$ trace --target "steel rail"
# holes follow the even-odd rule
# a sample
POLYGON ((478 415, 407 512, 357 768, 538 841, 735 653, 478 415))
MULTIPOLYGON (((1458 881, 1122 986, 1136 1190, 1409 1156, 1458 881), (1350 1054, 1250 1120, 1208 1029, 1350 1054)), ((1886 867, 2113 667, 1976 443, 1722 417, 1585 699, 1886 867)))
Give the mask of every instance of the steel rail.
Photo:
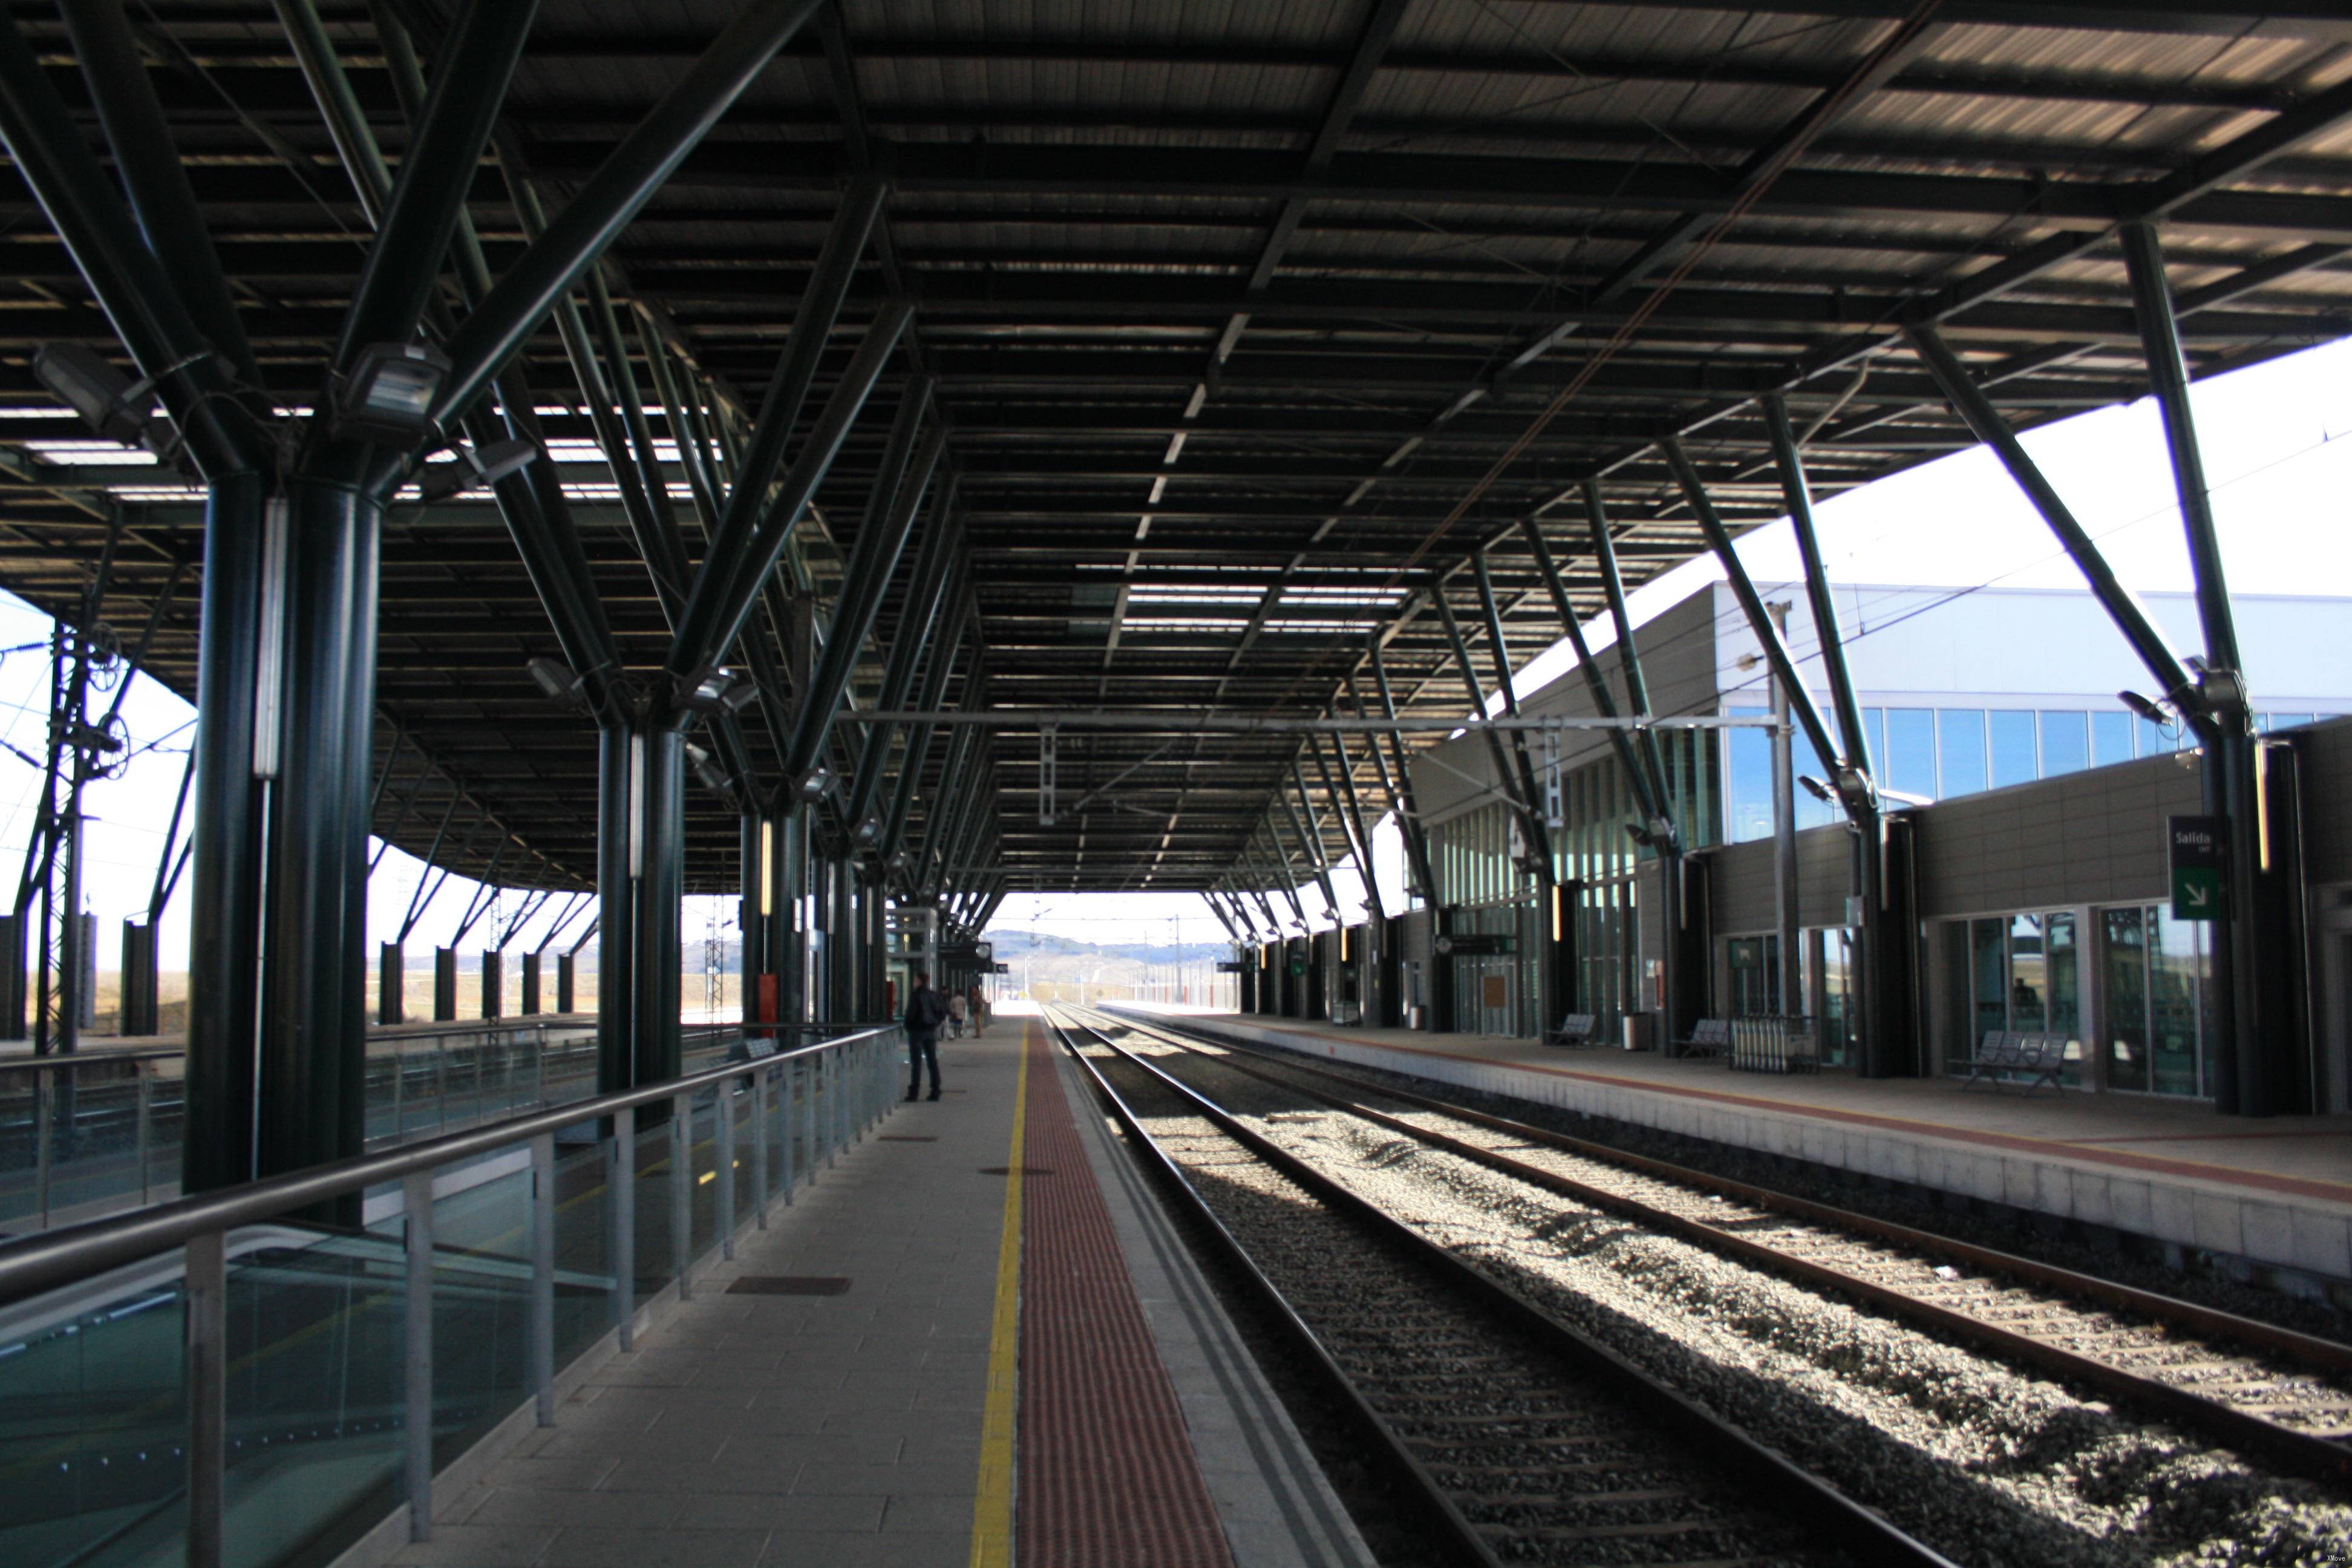
MULTIPOLYGON (((2302 1475, 2338 1484, 2352 1483, 2352 1446, 2304 1432, 1869 1279, 1460 1140, 1234 1061, 1222 1064, 1512 1177, 1643 1223, 1713 1251, 1798 1281, 1860 1298, 1899 1317, 2092 1387, 2160 1416, 2197 1427, 2302 1475)), ((1972 1265, 2019 1281, 2228 1339, 2328 1372, 2352 1372, 2352 1347, 1769 1189, 1622 1151, 1304 1063, 1282 1062, 1282 1070, 1321 1078, 1474 1123, 1513 1138, 1972 1265)), ((1197 1051, 1179 1032, 1120 1017, 1122 1025, 1197 1051)), ((1226 1040, 1211 1038, 1220 1049, 1257 1052, 1226 1040)))
POLYGON ((1707 1450, 1718 1464, 1784 1517, 1796 1516, 1872 1565, 1906 1563, 1953 1568, 1950 1560, 1780 1452, 1759 1441, 1685 1394, 1556 1317, 1518 1292, 1252 1129, 1210 1098, 1083 1024, 1105 1046, 1181 1097, 1225 1133, 1286 1176, 1487 1302, 1531 1336, 1612 1388, 1658 1427, 1707 1450))
POLYGON ((1500 1568, 1500 1560, 1475 1527, 1461 1512, 1400 1434, 1374 1409, 1319 1338, 1225 1225, 1181 1167, 1141 1125, 1140 1120, 1098 1068, 1074 1043, 1048 1008, 1045 1025, 1088 1078, 1135 1150, 1147 1159, 1148 1166, 1229 1264, 1247 1281, 1263 1307, 1303 1358, 1303 1363, 1339 1401, 1347 1413, 1373 1440, 1374 1458, 1407 1486, 1415 1505, 1427 1512, 1433 1524, 1484 1568, 1500 1568))

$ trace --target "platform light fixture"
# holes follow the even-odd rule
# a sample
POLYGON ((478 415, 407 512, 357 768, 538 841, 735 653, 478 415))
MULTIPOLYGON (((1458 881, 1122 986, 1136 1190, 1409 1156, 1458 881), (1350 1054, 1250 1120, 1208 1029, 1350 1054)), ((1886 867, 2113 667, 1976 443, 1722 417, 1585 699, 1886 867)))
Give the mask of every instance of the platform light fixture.
MULTIPOLYGON (((95 352, 73 342, 42 344, 32 363, 37 380, 100 437, 128 446, 138 445, 160 458, 168 458, 178 446, 178 431, 169 417, 153 412, 153 392, 162 375, 134 381, 95 352)), ((210 354, 206 350, 168 368, 160 374, 167 375, 210 354)))
POLYGON ((568 710, 584 713, 590 710, 591 705, 585 692, 585 678, 558 659, 542 656, 526 660, 525 670, 549 699, 568 710))
POLYGON ((2151 723, 2168 729, 2174 721, 2172 715, 2159 703, 2133 690, 2124 689, 2116 693, 2118 700, 2136 715, 2151 723))
POLYGON ((411 447, 435 428, 428 411, 454 365, 448 356, 429 344, 383 342, 362 348, 350 371, 337 377, 331 398, 331 429, 335 437, 392 447, 411 447))
POLYGON ((1838 795, 1829 784, 1812 775, 1799 775, 1797 782, 1811 795, 1824 804, 1837 805, 1838 795))
POLYGON ((544 454, 538 443, 526 439, 513 439, 475 447, 460 444, 452 447, 455 461, 427 468, 419 477, 420 500, 429 504, 491 485, 519 471, 544 454))
POLYGON ((715 794, 727 795, 732 791, 733 780, 718 763, 710 752, 697 745, 688 743, 684 746, 685 757, 699 783, 715 794))
POLYGON ((756 684, 722 667, 709 667, 677 680, 675 695, 678 705, 690 711, 715 717, 740 713, 759 695, 756 684))
POLYGON ((804 805, 814 805, 824 798, 832 783, 832 775, 828 768, 819 763, 802 774, 788 792, 791 797, 804 805))

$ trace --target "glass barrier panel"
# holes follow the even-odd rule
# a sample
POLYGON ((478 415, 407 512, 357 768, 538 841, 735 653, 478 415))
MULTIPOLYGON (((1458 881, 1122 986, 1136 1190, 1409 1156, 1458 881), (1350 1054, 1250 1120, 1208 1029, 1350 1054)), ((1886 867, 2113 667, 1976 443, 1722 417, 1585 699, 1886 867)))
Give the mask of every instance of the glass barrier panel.
POLYGON ((638 1109, 635 1139, 635 1178, 634 1197, 635 1300, 641 1305, 675 1279, 672 1242, 673 1195, 670 1132, 665 1102, 638 1109))
POLYGON ((595 1122, 586 1122, 558 1136, 555 1148, 555 1289, 554 1363, 559 1371, 572 1359, 614 1328, 613 1289, 607 1171, 609 1136, 599 1139, 595 1122))
POLYGON ((229 1238, 226 1274, 226 1431, 223 1560, 244 1568, 262 1568, 321 1538, 352 1539, 394 1505, 403 1450, 405 1264, 398 1237, 283 1224, 242 1229, 229 1238))
POLYGON ((688 1146, 688 1166, 693 1181, 690 1206, 690 1255, 697 1258, 719 1244, 717 1187, 719 1175, 718 1168, 717 1120, 725 1106, 730 1086, 722 1086, 692 1097, 688 1146))
MULTIPOLYGON (((117 1269, 75 1287, 0 1310, 0 1563, 121 1564, 175 1552, 184 1531, 184 1438, 187 1424, 183 1379, 184 1323, 181 1260, 177 1253, 117 1269)), ((0 1085, 32 1075, 0 1075, 0 1085)))

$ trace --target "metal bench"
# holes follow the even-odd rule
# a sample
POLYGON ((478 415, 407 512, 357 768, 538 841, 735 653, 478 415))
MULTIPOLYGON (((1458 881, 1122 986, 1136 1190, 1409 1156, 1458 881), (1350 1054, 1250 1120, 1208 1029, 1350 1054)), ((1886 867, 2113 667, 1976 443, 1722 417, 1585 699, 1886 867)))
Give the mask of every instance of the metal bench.
POLYGON ((2021 1082, 2026 1094, 2046 1083, 2054 1089, 2059 1088, 2070 1039, 2066 1036, 2031 1032, 1988 1031, 1969 1063, 1964 1089, 1980 1080, 1990 1083, 1997 1090, 2010 1082, 2021 1082))
POLYGON ((1597 1016, 1590 1014, 1571 1014, 1565 1016, 1559 1027, 1544 1033, 1541 1038, 1542 1045, 1565 1047, 1592 1047, 1596 1042, 1597 1016))
POLYGON ((1710 1058, 1721 1056, 1730 1049, 1732 1043, 1731 1023, 1728 1019, 1713 1018, 1698 1020, 1689 1038, 1681 1044, 1685 1056, 1710 1058))

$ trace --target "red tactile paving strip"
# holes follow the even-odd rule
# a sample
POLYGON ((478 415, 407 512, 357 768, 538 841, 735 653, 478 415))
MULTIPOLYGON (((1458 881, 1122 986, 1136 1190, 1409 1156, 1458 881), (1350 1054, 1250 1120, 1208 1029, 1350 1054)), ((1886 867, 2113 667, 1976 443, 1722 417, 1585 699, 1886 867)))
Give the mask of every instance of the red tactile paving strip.
POLYGON ((1025 1568, 1232 1568, 1233 1562, 1217 1513, 1205 1488, 1174 1391, 1155 1349, 1048 1047, 1034 1031, 1026 1042, 1030 1058, 1025 1158, 1054 1173, 1030 1177, 1024 1190, 1017 1452, 1016 1562, 1025 1568))

